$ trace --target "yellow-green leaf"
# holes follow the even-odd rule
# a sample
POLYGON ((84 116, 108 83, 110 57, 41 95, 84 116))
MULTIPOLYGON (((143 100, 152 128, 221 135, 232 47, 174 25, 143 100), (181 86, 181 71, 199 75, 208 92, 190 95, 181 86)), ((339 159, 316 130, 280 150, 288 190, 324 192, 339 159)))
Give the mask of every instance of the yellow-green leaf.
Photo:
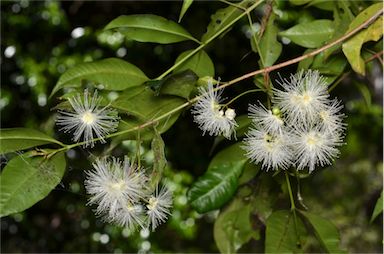
POLYGON ((182 9, 181 9, 178 22, 180 23, 181 20, 190 6, 193 2, 193 0, 183 0, 183 2, 182 9))
MULTIPOLYGON (((365 64, 364 60, 361 56, 361 50, 362 46, 365 42, 372 41, 378 41, 382 37, 383 33, 383 17, 381 16, 366 29, 363 30, 354 36, 349 40, 342 45, 342 49, 349 62, 351 66, 354 71, 360 74, 365 75, 365 64)), ((360 13, 352 22, 349 27, 349 32, 367 20, 378 11, 383 8, 383 3, 378 3, 369 7, 360 13)))

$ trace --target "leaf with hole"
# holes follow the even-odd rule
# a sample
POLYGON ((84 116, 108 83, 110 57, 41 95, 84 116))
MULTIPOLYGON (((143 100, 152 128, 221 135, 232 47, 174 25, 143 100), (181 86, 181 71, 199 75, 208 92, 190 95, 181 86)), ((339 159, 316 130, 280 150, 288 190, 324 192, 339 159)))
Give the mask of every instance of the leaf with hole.
POLYGON ((67 87, 80 87, 83 81, 87 80, 102 84, 105 90, 123 90, 130 87, 139 86, 149 79, 139 68, 123 60, 115 58, 109 58, 98 61, 83 63, 75 66, 67 70, 60 78, 52 91, 51 96, 61 89, 67 87))
POLYGON ((7 216, 7 215, 23 211, 33 205, 47 196, 56 185, 60 183, 65 171, 66 163, 64 153, 59 153, 48 159, 41 157, 31 157, 30 153, 19 155, 11 159, 3 170, 0 176, 0 216, 7 216))
POLYGON ((206 173, 197 180, 188 191, 188 199, 192 207, 196 209, 200 213, 204 213, 221 207, 232 198, 237 189, 238 184, 238 180, 248 159, 245 157, 244 152, 240 147, 241 143, 237 143, 219 152, 212 160, 208 167, 206 173))
POLYGON ((43 133, 39 131, 33 129, 23 128, 9 128, 5 129, 0 129, 0 154, 12 152, 27 149, 33 147, 51 143, 57 144, 63 147, 62 143, 43 133))
POLYGON ((166 44, 188 40, 191 40, 200 43, 199 41, 194 38, 191 34, 180 25, 173 21, 164 18, 160 16, 149 14, 139 14, 137 15, 123 15, 118 17, 110 22, 105 28, 105 30, 113 29, 125 35, 129 39, 141 42, 150 42, 166 44))
MULTIPOLYGON (((202 42, 206 42, 210 39, 215 36, 219 33, 221 33, 228 29, 229 29, 229 25, 245 11, 235 6, 228 6, 228 7, 221 9, 219 9, 216 13, 211 16, 211 21, 208 26, 207 28, 207 32, 202 36, 201 40, 202 42)), ((237 4, 238 6, 242 8, 246 8, 251 4, 254 2, 251 0, 245 0, 237 4)))

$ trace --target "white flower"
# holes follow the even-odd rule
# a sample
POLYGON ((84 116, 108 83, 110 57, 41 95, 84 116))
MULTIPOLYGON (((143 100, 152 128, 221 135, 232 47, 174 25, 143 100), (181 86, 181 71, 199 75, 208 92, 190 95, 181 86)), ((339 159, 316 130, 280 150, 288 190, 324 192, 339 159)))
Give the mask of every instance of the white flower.
POLYGON ((200 129, 203 130, 203 135, 207 132, 212 136, 222 135, 229 139, 234 132, 237 125, 234 119, 236 115, 234 110, 230 108, 224 109, 220 104, 222 100, 221 96, 223 91, 222 89, 214 90, 212 82, 208 82, 208 88, 199 88, 200 97, 194 106, 192 110, 194 117, 194 121, 198 124, 200 129))
POLYGON ((314 170, 316 165, 322 165, 320 166, 330 165, 333 159, 338 156, 339 152, 337 147, 343 144, 342 139, 340 133, 330 133, 317 128, 306 130, 302 128, 297 128, 294 132, 292 139, 292 146, 294 150, 296 160, 296 164, 298 171, 308 166, 310 174, 314 170))
POLYGON ((87 171, 86 174, 85 186, 87 193, 91 195, 89 202, 91 204, 97 204, 97 208, 96 213, 106 215, 109 220, 113 220, 120 209, 126 207, 128 203, 135 204, 140 199, 145 197, 145 192, 144 187, 147 181, 146 176, 136 168, 129 164, 128 158, 126 156, 124 164, 117 159, 107 160, 107 158, 100 159, 96 159, 95 163, 93 163, 94 169, 93 171, 87 171))
POLYGON ((329 100, 329 95, 327 91, 327 85, 322 76, 320 76, 318 71, 307 70, 307 72, 301 71, 295 75, 292 75, 290 81, 286 80, 279 82, 285 91, 274 89, 274 94, 273 101, 276 105, 287 116, 287 120, 294 126, 298 121, 304 122, 310 125, 315 119, 319 111, 325 108, 329 100))
POLYGON ((107 107, 99 108, 99 106, 102 98, 97 96, 97 91, 95 91, 92 97, 89 94, 87 89, 85 89, 83 98, 79 93, 76 97, 70 98, 68 100, 71 105, 73 110, 72 112, 62 111, 57 120, 58 125, 63 127, 59 130, 63 130, 66 132, 74 132, 73 141, 78 142, 82 136, 85 142, 84 146, 94 147, 94 136, 101 140, 101 142, 105 142, 104 137, 110 133, 115 131, 118 125, 118 117, 116 111, 107 107))
POLYGON ((167 218, 170 213, 170 209, 172 206, 172 193, 166 188, 164 187, 160 189, 160 193, 156 187, 156 190, 149 199, 147 204, 148 226, 151 227, 152 231, 154 231, 157 227, 157 226, 166 221, 167 218))
POLYGON ((247 136, 244 141, 245 145, 242 147, 247 151, 246 156, 256 163, 262 162, 262 167, 268 171, 270 169, 276 170, 279 169, 286 169, 290 167, 292 163, 292 155, 291 150, 289 146, 290 138, 289 134, 283 132, 271 134, 267 130, 260 128, 262 129, 252 129, 246 134, 247 136))
POLYGON ((116 223, 120 226, 129 228, 130 229, 134 229, 138 224, 141 228, 145 228, 144 223, 143 217, 144 215, 144 210, 142 206, 138 204, 131 205, 128 201, 126 205, 121 207, 116 213, 112 220, 112 222, 116 223))
POLYGON ((264 127, 263 128, 267 131, 265 132, 277 133, 281 133, 284 125, 284 121, 282 119, 280 115, 279 109, 275 108, 273 111, 266 109, 260 102, 260 106, 252 105, 249 106, 249 116, 254 123, 258 126, 264 127))
POLYGON ((342 122, 345 115, 339 112, 343 107, 344 106, 340 104, 342 103, 336 99, 331 102, 331 104, 326 107, 319 112, 319 119, 322 130, 331 133, 335 133, 335 132, 339 133, 343 131, 345 128, 346 124, 342 122))

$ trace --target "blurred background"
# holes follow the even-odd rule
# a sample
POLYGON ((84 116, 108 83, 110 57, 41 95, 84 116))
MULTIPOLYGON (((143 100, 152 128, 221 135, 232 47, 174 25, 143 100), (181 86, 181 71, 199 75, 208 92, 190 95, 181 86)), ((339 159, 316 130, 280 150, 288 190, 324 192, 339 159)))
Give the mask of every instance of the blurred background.
MULTIPOLYGON (((50 110, 58 103, 57 98, 47 99, 60 74, 79 63, 110 57, 122 58, 139 67, 151 78, 155 78, 171 66, 179 54, 196 46, 191 41, 165 45, 128 41, 119 33, 101 31, 107 23, 119 15, 152 13, 177 22, 182 2, 128 1, 1 1, 1 88, 0 107, 2 128, 23 127, 36 128, 69 143, 68 135, 58 135, 54 125, 55 111, 50 110)), ((84 170, 91 167, 85 158, 91 154, 81 149, 68 151, 68 168, 61 184, 54 189, 49 196, 24 212, 1 218, 1 252, 160 252, 217 252, 213 237, 213 224, 217 211, 202 215, 194 211, 187 203, 186 192, 194 180, 204 172, 212 156, 210 152, 215 139, 207 136, 201 137, 200 131, 193 122, 189 113, 185 112, 174 126, 163 135, 167 148, 168 166, 165 173, 167 183, 175 194, 173 216, 154 233, 143 230, 135 232, 104 223, 93 214, 92 207, 86 205, 87 200, 83 184, 84 170)), ((373 222, 369 222, 375 204, 382 190, 382 142, 383 138, 382 97, 383 91, 382 62, 374 60, 369 63, 366 77, 358 76, 351 72, 332 92, 331 96, 341 98, 345 105, 344 111, 348 125, 346 141, 347 145, 343 146, 340 158, 333 166, 320 170, 302 181, 302 194, 306 205, 312 211, 331 220, 340 231, 343 247, 350 252, 382 252, 382 216, 378 216, 373 222)), ((247 36, 250 28, 245 21, 239 23, 224 37, 205 49, 215 64, 216 76, 226 81, 259 68, 257 55, 252 52, 247 36)), ((212 13, 226 5, 217 1, 195 1, 187 12, 181 23, 197 39, 204 33, 212 13)), ((303 54, 304 48, 289 44, 284 46, 280 62, 303 54)), ((287 19, 278 21, 282 28, 292 26, 298 17, 294 7, 284 3, 289 14, 287 19)), ((252 94, 237 104, 239 114, 246 113, 248 103, 266 99, 261 95, 252 94)), ((236 94, 253 86, 251 79, 227 89, 227 95, 236 94)), ((332 18, 332 12, 308 8, 308 12, 324 18, 332 18)), ((153 158, 148 145, 144 143, 141 148, 143 156, 149 165, 153 158)), ((239 251, 254 252, 259 249, 257 241, 251 241, 239 251)), ((136 146, 132 140, 123 143, 124 151, 133 152, 136 146)), ((291 66, 278 71, 283 74, 296 71, 297 66, 291 66)), ((13 154, 1 158, 3 166, 13 154)), ((382 51, 382 39, 378 44, 382 51)), ((272 79, 278 73, 272 73, 272 79)))

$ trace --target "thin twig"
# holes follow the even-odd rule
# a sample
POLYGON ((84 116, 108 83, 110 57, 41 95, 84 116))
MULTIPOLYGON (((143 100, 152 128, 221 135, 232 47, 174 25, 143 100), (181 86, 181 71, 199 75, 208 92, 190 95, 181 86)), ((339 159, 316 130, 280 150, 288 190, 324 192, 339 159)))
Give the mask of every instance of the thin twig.
POLYGON ((366 21, 359 26, 352 30, 348 33, 336 40, 316 50, 309 53, 282 63, 278 64, 255 71, 249 73, 242 76, 229 81, 221 86, 221 88, 226 87, 243 80, 254 76, 263 73, 268 73, 274 70, 280 69, 284 67, 288 66, 301 61, 310 57, 312 57, 338 44, 348 39, 360 31, 366 28, 379 17, 383 14, 383 10, 380 10, 374 15, 366 21))

